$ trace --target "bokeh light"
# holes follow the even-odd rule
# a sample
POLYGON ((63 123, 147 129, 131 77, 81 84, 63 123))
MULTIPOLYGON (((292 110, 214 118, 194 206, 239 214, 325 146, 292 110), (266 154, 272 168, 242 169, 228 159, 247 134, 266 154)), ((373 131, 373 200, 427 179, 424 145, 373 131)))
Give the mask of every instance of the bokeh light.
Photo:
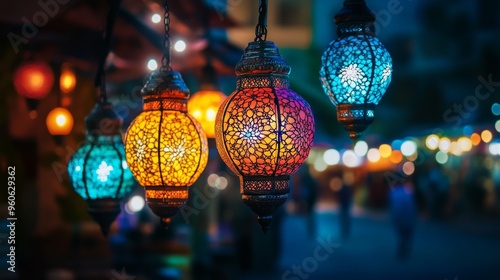
POLYGON ((158 14, 153 14, 151 18, 151 21, 154 23, 159 23, 161 20, 161 16, 158 14))
POLYGON ((500 114, 500 104, 496 103, 494 103, 491 108, 492 113, 496 116, 499 116, 500 114))
POLYGON ((491 141, 493 137, 492 132, 488 130, 484 130, 481 134, 481 139, 486 143, 492 142, 491 141))
POLYGON ((497 120, 495 124, 495 128, 497 132, 500 132, 500 120, 497 120))
POLYGON ((451 143, 450 139, 445 137, 439 140, 439 150, 443 152, 448 153, 450 151, 451 147, 451 143))
POLYGON ((401 153, 405 156, 410 156, 416 153, 417 149, 417 145, 414 141, 410 140, 406 140, 408 141, 403 142, 401 146, 401 153))
POLYGON ((175 51, 180 52, 186 51, 185 50, 187 46, 186 43, 182 40, 178 40, 174 45, 174 47, 175 51))
POLYGON ((324 162, 329 165, 335 165, 339 163, 340 161, 340 154, 337 150, 333 149, 328 149, 330 150, 326 150, 323 155, 324 162))
POLYGON ((473 146, 476 146, 480 144, 481 140, 481 136, 477 133, 473 133, 470 137, 471 141, 473 146))
POLYGON ((392 150, 391 146, 387 144, 383 144, 379 147, 380 155, 383 158, 389 158, 391 156, 392 150))
POLYGON ((500 143, 496 142, 492 143, 490 143, 488 149, 490 154, 494 156, 496 156, 500 155, 500 143))
POLYGON ((438 163, 443 165, 443 164, 447 163, 448 159, 448 154, 444 152, 440 151, 437 154, 436 152, 436 157, 435 155, 436 160, 438 163))
POLYGON ((406 162, 405 164, 404 162, 402 169, 404 173, 408 176, 412 175, 413 174, 415 170, 415 166, 413 162, 406 162))
POLYGON ((350 167, 356 167, 360 166, 361 162, 361 160, 353 150, 347 150, 343 153, 342 157, 342 161, 345 166, 350 167))
POLYGON ((139 195, 135 195, 128 201, 127 205, 129 209, 133 212, 137 212, 141 211, 144 207, 145 205, 145 201, 143 197, 139 195))
POLYGON ((428 149, 432 150, 436 150, 438 148, 439 144, 439 137, 436 135, 429 135, 426 139, 426 145, 428 149))
POLYGON ((472 148, 472 142, 469 138, 465 137, 462 137, 458 139, 458 144, 461 150, 465 152, 467 152, 471 150, 472 148))
POLYGON ((362 157, 363 157, 367 154, 368 150, 368 145, 364 140, 363 142, 362 140, 357 142, 354 148, 354 152, 355 152, 357 156, 362 157))
POLYGON ((403 153, 402 155, 401 151, 393 151, 391 154, 390 158, 389 158, 392 163, 396 164, 400 163, 403 159, 403 153))
POLYGON ((367 159, 371 162, 375 163, 379 161, 381 157, 380 155, 380 151, 378 149, 374 148, 373 148, 369 150, 367 154, 367 159))
POLYGON ((147 68, 151 71, 153 71, 157 70, 158 66, 157 61, 154 59, 150 59, 147 64, 147 68))

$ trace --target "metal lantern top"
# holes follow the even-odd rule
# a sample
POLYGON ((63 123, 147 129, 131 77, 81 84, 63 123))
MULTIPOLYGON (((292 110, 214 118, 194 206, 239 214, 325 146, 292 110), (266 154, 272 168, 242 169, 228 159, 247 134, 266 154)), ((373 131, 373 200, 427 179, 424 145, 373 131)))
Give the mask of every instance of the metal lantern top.
POLYGON ((144 111, 159 110, 171 110, 183 112, 187 112, 187 102, 190 96, 190 92, 181 76, 179 72, 170 70, 166 71, 156 71, 152 73, 141 91, 144 99, 143 109, 144 111))

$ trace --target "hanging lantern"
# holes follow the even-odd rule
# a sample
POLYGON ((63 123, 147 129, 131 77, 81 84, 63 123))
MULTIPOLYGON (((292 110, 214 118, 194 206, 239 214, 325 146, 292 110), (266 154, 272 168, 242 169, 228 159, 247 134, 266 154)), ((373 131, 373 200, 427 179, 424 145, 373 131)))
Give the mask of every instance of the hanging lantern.
POLYGON ((69 67, 63 66, 62 69, 59 81, 60 89, 62 93, 67 94, 74 90, 74 89, 76 85, 76 77, 74 73, 69 67))
POLYGON ((126 134, 125 147, 127 161, 134 176, 141 185, 145 187, 147 204, 155 214, 162 218, 162 223, 166 224, 177 211, 180 206, 186 203, 188 196, 188 187, 192 185, 201 174, 207 164, 208 156, 208 148, 207 139, 197 120, 187 113, 187 103, 189 92, 180 74, 174 71, 153 72, 142 91, 144 98, 143 112, 132 122, 126 134))
POLYGON ((165 227, 170 222, 170 218, 177 213, 178 209, 188 201, 188 187, 192 185, 202 173, 208 161, 208 149, 207 138, 196 119, 187 113, 187 102, 190 93, 180 74, 171 70, 169 27, 170 19, 168 0, 163 0, 164 12, 164 23, 165 35, 161 70, 152 73, 148 81, 142 90, 143 98, 143 112, 132 122, 127 131, 125 143, 126 159, 135 178, 145 189, 146 200, 149 207, 155 214, 161 218, 161 222, 165 227))
POLYGON ((52 88, 54 81, 54 75, 52 70, 49 65, 43 62, 31 62, 20 65, 14 73, 14 84, 15 88, 19 95, 27 98, 36 99, 41 99, 48 95, 52 88))
POLYGON ((57 144, 62 144, 62 140, 64 136, 68 135, 71 131, 73 127, 74 122, 72 114, 65 108, 61 107, 57 107, 52 109, 47 116, 46 121, 46 125, 49 132, 54 138, 57 144))
POLYGON ((289 88, 289 75, 291 68, 283 59, 274 43, 266 40, 265 17, 267 10, 267 1, 261 1, 259 24, 256 30, 256 40, 249 43, 242 58, 236 66, 237 81, 235 90, 222 104, 217 114, 215 130, 217 148, 222 159, 230 169, 240 177, 240 189, 243 201, 258 215, 258 220, 265 233, 271 222, 273 213, 287 200, 289 189, 289 175, 293 174, 307 158, 312 145, 314 134, 314 120, 310 106, 305 100, 289 88))
POLYGON ((219 108, 222 102, 228 97, 221 92, 216 90, 203 90, 198 92, 191 97, 188 102, 188 113, 191 115, 200 123, 203 130, 208 138, 214 138, 215 136, 214 128, 216 115, 219 108))
POLYGON ((121 131, 122 119, 113 111, 111 103, 106 102, 98 102, 91 113, 86 117, 86 138, 85 142, 73 155, 68 164, 68 175, 75 190, 81 197, 87 201, 89 213, 100 226, 105 236, 109 231, 109 227, 120 211, 120 200, 131 192, 134 182, 133 176, 128 167, 125 158, 124 146, 121 137, 121 131))
POLYGON ((337 119, 350 134, 351 138, 355 140, 360 137, 361 133, 373 122, 375 107, 385 93, 391 81, 392 71, 392 60, 389 53, 375 35, 375 15, 366 5, 365 1, 359 0, 345 0, 343 9, 335 16, 335 23, 337 24, 338 38, 330 43, 322 57, 322 66, 320 72, 320 78, 325 92, 337 108, 337 119))

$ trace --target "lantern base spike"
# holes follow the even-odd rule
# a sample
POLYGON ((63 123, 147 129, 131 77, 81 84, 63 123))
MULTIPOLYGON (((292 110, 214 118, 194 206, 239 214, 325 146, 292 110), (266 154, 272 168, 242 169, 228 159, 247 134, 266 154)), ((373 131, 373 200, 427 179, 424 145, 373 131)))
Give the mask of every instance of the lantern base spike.
POLYGON ((184 202, 177 201, 173 202, 157 202, 148 200, 147 203, 148 206, 156 216, 160 217, 160 224, 166 229, 170 228, 169 227, 171 222, 171 218, 176 215, 179 211, 179 207, 180 207, 186 203, 184 202))
POLYGON ((272 220, 272 215, 276 212, 279 207, 285 203, 288 197, 288 194, 268 195, 249 195, 243 194, 242 197, 243 202, 252 209, 252 211, 258 215, 258 221, 261 226, 264 233, 268 230, 272 220))
POLYGON ((104 236, 107 237, 109 233, 110 227, 113 222, 116 218, 120 212, 120 205, 118 200, 112 199, 97 199, 93 200, 88 200, 88 212, 99 225, 104 236))
POLYGON ((374 114, 375 104, 368 103, 370 104, 341 104, 337 105, 337 118, 340 123, 344 126, 344 129, 348 131, 351 139, 355 142, 361 137, 361 133, 374 121, 374 114))

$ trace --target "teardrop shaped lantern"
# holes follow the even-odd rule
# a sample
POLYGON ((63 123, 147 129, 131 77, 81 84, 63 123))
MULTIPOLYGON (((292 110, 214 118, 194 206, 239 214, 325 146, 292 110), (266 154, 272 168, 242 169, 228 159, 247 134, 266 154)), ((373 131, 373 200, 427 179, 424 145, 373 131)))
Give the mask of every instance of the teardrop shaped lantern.
POLYGON ((126 163, 125 156, 124 147, 121 136, 121 131, 122 119, 113 111, 111 103, 106 102, 100 102, 95 105, 93 111, 86 117, 86 137, 85 142, 73 155, 68 164, 68 173, 72 184, 75 190, 81 197, 87 201, 88 210, 95 221, 99 223, 104 234, 107 235, 110 226, 120 211, 120 203, 121 199, 130 193, 135 181, 126 163))
POLYGON ((330 43, 322 57, 322 66, 320 72, 320 78, 325 92, 337 108, 337 119, 350 134, 351 139, 356 140, 361 134, 373 121, 375 107, 385 93, 391 81, 392 71, 392 61, 391 56, 380 41, 375 35, 375 14, 368 9, 364 0, 345 0, 343 9, 335 16, 335 23, 337 24, 338 38, 330 43))
POLYGON ((152 73, 148 81, 142 90, 143 98, 143 111, 130 125, 126 134, 125 146, 127 162, 135 178, 145 189, 147 204, 154 213, 161 218, 162 224, 166 226, 169 222, 171 217, 176 214, 179 208, 187 202, 188 196, 188 187, 192 185, 202 173, 208 161, 208 147, 207 138, 196 119, 187 113, 187 103, 190 93, 180 74, 170 69, 169 13, 168 2, 164 0, 165 16, 165 43, 161 69, 152 73))
POLYGON ((303 98, 289 88, 289 75, 291 68, 283 59, 274 43, 265 39, 265 15, 267 8, 267 2, 262 0, 256 41, 249 43, 242 58, 236 66, 237 81, 235 90, 222 104, 217 114, 215 130, 217 147, 222 159, 230 169, 240 177, 240 189, 243 201, 258 215, 258 220, 264 232, 266 232, 272 220, 273 213, 287 200, 290 189, 289 183, 290 175, 294 173, 307 158, 312 145, 314 134, 314 120, 310 106, 303 98))

